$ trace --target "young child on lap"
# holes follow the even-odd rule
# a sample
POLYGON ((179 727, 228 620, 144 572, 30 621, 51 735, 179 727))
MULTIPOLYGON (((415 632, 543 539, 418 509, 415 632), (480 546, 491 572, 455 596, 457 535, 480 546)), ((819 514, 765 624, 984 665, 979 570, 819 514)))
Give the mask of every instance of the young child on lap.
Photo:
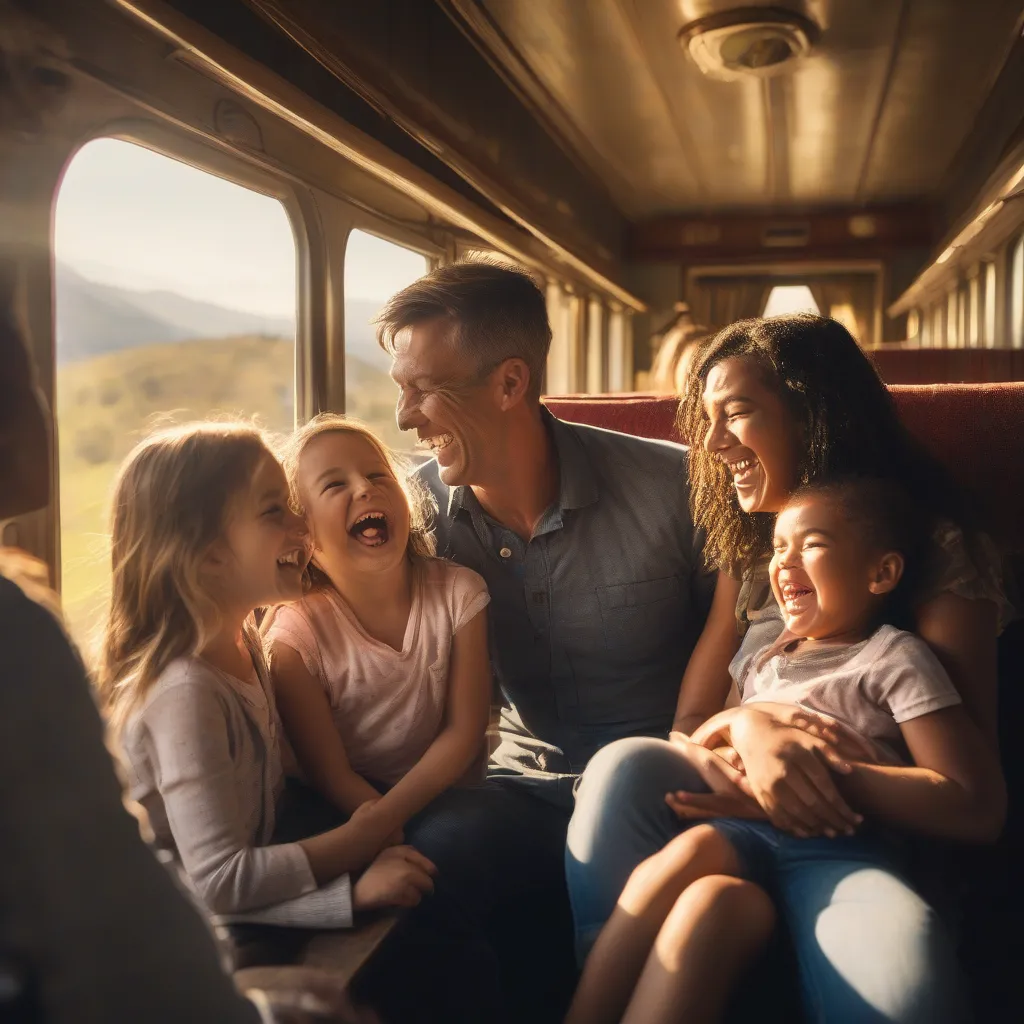
MULTIPOLYGON (((863 761, 843 766, 845 794, 869 808, 882 824, 974 841, 996 838, 1005 809, 1005 792, 998 761, 960 706, 960 698, 937 658, 922 640, 889 624, 912 599, 916 523, 909 502, 893 485, 871 480, 848 480, 798 491, 777 518, 770 577, 786 626, 779 640, 753 653, 741 650, 729 668, 743 703, 769 702, 795 704, 830 719, 864 750, 863 761)), ((860 834, 816 838, 794 837, 772 826, 752 797, 747 818, 713 818, 687 829, 635 870, 589 957, 566 1024, 613 1022, 710 1021, 717 1019, 741 970, 766 943, 775 925, 777 888, 782 875, 791 894, 817 862, 841 860, 864 866, 894 866, 889 844, 882 830, 866 828, 860 834)), ((685 794, 668 794, 667 801, 682 817, 689 817, 685 794)), ((694 737, 709 746, 717 742, 713 719, 694 737)), ((720 772, 712 784, 722 792, 720 772)))
POLYGON ((464 777, 483 754, 491 691, 485 607, 490 599, 483 579, 470 570, 434 557, 419 503, 411 499, 391 452, 366 427, 343 417, 325 413, 295 434, 286 461, 294 498, 305 513, 313 549, 306 595, 302 601, 275 609, 262 628, 270 647, 273 680, 286 731, 308 782, 346 815, 361 809, 363 821, 387 832, 399 829, 449 787, 464 777))

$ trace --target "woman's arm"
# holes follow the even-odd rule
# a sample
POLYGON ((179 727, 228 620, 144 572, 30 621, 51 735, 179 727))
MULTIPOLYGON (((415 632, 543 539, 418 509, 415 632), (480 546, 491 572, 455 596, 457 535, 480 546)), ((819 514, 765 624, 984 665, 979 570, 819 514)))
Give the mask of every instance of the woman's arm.
POLYGON ((997 660, 998 608, 993 601, 969 599, 946 590, 921 606, 917 614, 917 633, 930 647, 946 670, 961 697, 965 711, 980 729, 994 749, 998 750, 997 711, 997 660))
POLYGON ((381 794, 351 768, 341 739, 334 724, 328 699, 321 685, 309 672, 298 653, 286 644, 277 641, 271 648, 271 671, 277 704, 286 732, 308 781, 334 805, 350 816, 366 801, 379 799, 381 794))
POLYGON ((402 827, 408 819, 446 789, 461 778, 479 753, 484 742, 489 714, 491 687, 488 654, 487 615, 482 610, 463 626, 454 637, 445 712, 445 722, 441 731, 416 764, 373 808, 373 813, 381 817, 393 829, 402 827))
POLYGON ((850 773, 838 779, 842 793, 860 809, 891 824, 929 836, 981 843, 996 841, 1005 821, 1007 798, 1005 784, 996 753, 961 705, 939 710, 904 723, 899 726, 914 761, 914 767, 854 764, 850 773))
POLYGON ((739 645, 735 613, 741 583, 720 571, 708 617, 685 670, 672 730, 689 735, 694 729, 723 708, 731 681, 727 668, 739 645))

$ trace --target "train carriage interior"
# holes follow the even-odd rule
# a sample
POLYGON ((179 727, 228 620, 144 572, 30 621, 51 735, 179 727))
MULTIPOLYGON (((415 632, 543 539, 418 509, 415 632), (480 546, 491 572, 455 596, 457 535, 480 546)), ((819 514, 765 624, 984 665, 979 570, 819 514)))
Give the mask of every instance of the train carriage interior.
MULTIPOLYGON (((26 548, 48 564, 72 634, 87 656, 108 592, 107 500, 117 463, 153 423, 240 412, 282 432, 326 409, 361 417, 401 452, 413 445, 394 425, 394 386, 370 324, 386 297, 432 268, 458 259, 499 257, 529 269, 545 292, 553 336, 543 393, 559 416, 646 436, 673 438, 676 400, 655 377, 659 347, 672 328, 686 322, 715 330, 743 318, 810 309, 843 322, 875 363, 910 427, 990 507, 1003 547, 1024 571, 1024 8, 1018 0, 490 0, 0 0, 0 255, 13 280, 16 311, 52 413, 52 501, 46 509, 2 523, 4 545, 26 548)), ((998 847, 977 854, 988 883, 973 898, 966 957, 983 1019, 1008 1019, 1014 984, 1005 890, 1020 855, 1022 634, 1012 626, 1000 640, 1003 759, 1012 797, 1009 823, 998 847)), ((388 929, 319 936, 297 968, 349 980, 388 929)), ((268 981, 264 966, 239 981, 268 981)))

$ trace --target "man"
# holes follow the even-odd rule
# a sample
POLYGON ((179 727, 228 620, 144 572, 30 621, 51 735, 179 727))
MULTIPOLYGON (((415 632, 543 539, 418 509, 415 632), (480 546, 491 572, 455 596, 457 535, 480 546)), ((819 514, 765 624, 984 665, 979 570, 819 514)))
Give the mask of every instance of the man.
POLYGON ((393 296, 378 318, 378 340, 393 356, 392 376, 401 391, 396 419, 435 455, 418 475, 435 497, 438 552, 482 574, 491 592, 491 664, 504 699, 498 746, 483 787, 449 793, 429 837, 418 837, 422 850, 439 866, 439 884, 485 927, 498 959, 507 996, 519 999, 522 1019, 560 1019, 574 980, 570 916, 563 872, 564 846, 576 779, 597 749, 621 736, 668 734, 683 672, 705 616, 711 590, 689 515, 686 453, 681 446, 560 422, 539 401, 551 335, 543 294, 526 274, 491 262, 464 262, 440 268, 393 296))

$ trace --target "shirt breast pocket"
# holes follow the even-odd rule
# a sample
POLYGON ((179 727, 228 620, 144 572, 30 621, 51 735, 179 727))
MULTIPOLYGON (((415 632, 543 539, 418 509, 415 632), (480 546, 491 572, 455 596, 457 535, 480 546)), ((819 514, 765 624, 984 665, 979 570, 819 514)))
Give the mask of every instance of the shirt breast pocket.
POLYGON ((619 659, 629 661, 646 660, 674 642, 676 635, 683 625, 684 605, 682 580, 675 576, 600 587, 597 591, 606 646, 619 659))

